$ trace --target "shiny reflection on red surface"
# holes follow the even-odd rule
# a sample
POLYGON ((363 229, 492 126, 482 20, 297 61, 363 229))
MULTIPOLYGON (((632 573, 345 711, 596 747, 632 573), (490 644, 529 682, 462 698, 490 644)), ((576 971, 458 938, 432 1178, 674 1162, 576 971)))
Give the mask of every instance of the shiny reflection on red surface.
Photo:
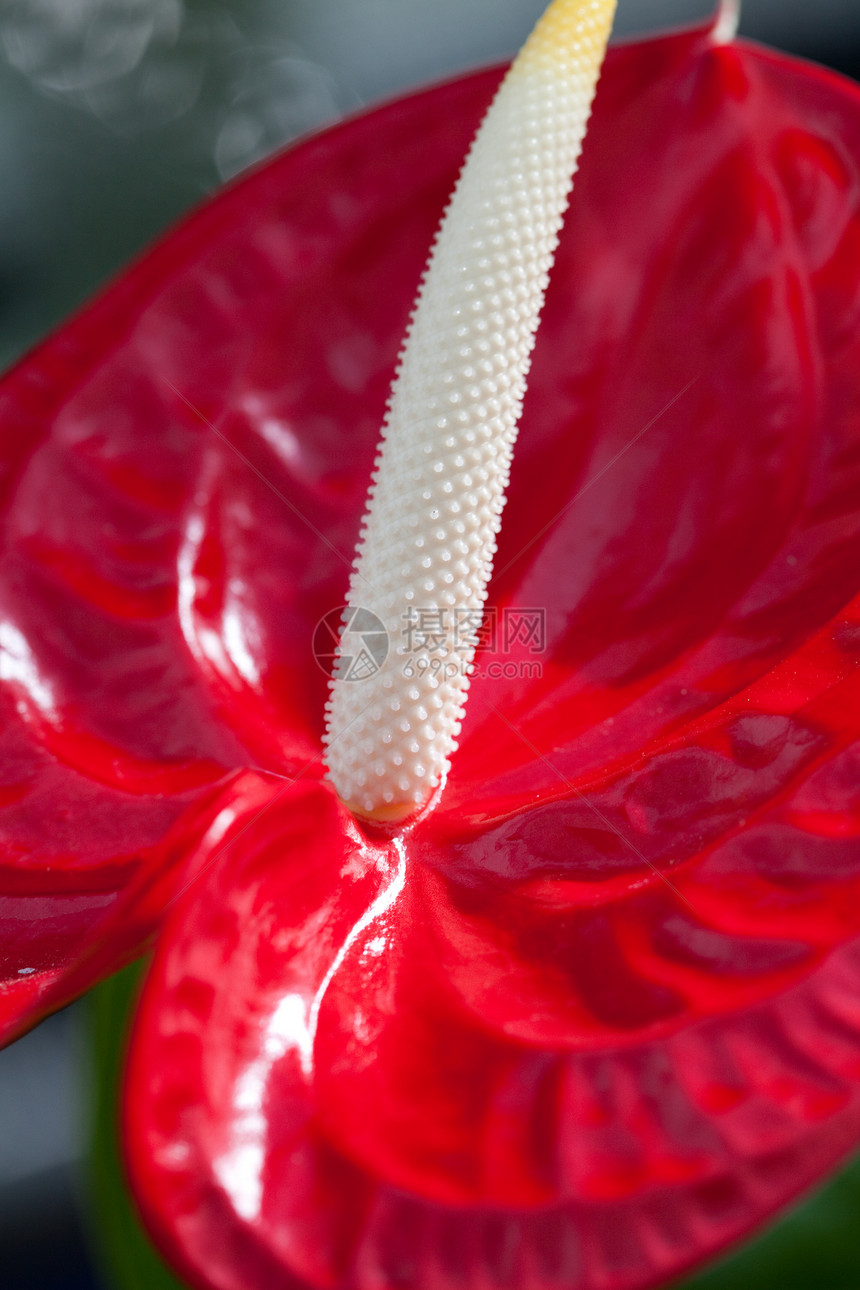
MULTIPOLYGON (((136 1191, 158 1241, 193 1283, 216 1288, 449 1283, 634 1288, 668 1277, 745 1231, 836 1161, 860 1135, 860 793, 860 614, 857 555, 860 535, 860 95, 833 76, 700 31, 612 51, 606 69, 542 326, 492 588, 494 607, 546 610, 541 668, 476 680, 452 774, 434 812, 397 836, 363 833, 322 781, 320 740, 326 679, 310 657, 314 624, 342 601, 388 385, 427 247, 472 131, 499 80, 492 71, 401 101, 305 143, 216 198, 3 384, 5 545, 0 580, 4 743, 0 920, 6 936, 5 1019, 17 1027, 138 949, 170 902, 136 1028, 128 1084, 127 1141, 136 1191)), ((533 657, 521 641, 505 659, 533 657)))

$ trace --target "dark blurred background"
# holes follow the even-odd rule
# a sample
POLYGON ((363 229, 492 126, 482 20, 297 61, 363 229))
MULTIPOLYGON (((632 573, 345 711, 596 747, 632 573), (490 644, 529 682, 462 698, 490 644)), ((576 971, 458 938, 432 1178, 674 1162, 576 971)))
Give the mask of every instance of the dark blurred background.
MULTIPOLYGON (((86 297, 171 221, 223 181, 297 135, 398 90, 462 68, 511 55, 543 8, 543 0, 0 0, 0 367, 5 366, 86 297)), ((3 1290, 95 1290, 99 1283, 90 1261, 78 1211, 77 1168, 83 1148, 84 1105, 80 1004, 0 1054, 0 1285, 3 1290)), ((860 77, 860 0, 745 0, 741 33, 860 77)), ((617 32, 624 35, 703 17, 714 7, 708 0, 620 0, 617 32)))

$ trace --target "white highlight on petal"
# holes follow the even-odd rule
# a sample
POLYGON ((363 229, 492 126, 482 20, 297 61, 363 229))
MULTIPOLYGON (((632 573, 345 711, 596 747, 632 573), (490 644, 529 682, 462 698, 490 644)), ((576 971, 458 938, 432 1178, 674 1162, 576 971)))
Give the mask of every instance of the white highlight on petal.
MULTIPOLYGON (((197 583, 196 566, 206 533, 206 522, 199 512, 188 517, 177 560, 177 613, 184 638, 194 658, 206 669, 214 665, 222 675, 227 676, 234 672, 252 687, 259 686, 260 670, 255 653, 259 654, 259 643, 256 637, 255 619, 243 611, 240 599, 243 589, 242 581, 234 579, 227 586, 220 622, 210 623, 198 615, 196 607, 199 591, 197 583)), ((205 504, 205 496, 197 502, 201 505, 205 504)))
POLYGON ((26 696, 43 715, 51 717, 56 715, 56 697, 50 682, 42 675, 37 661, 25 636, 9 620, 0 621, 0 681, 13 684, 25 692, 26 696))
MULTIPOLYGON (((240 1215, 250 1223, 259 1219, 263 1196, 263 1172, 268 1144, 267 1092, 273 1067, 291 1051, 296 1053, 302 1074, 308 1082, 313 1078, 313 1052, 320 1011, 328 989, 349 954, 366 931, 377 923, 379 933, 369 941, 364 951, 372 957, 384 955, 387 946, 386 919, 404 888, 406 867, 405 849, 400 839, 394 839, 397 865, 389 870, 389 880, 376 899, 352 927, 342 943, 311 1000, 297 992, 285 995, 279 1002, 265 1028, 260 1057, 242 1070, 234 1089, 231 1145, 214 1162, 214 1173, 240 1215)), ((364 1022, 360 1012, 353 1020, 359 1036, 364 1022)))
MULTIPOLYGON (((330 985, 348 955, 362 934, 375 923, 380 923, 382 932, 383 920, 398 899, 405 885, 406 867, 406 858, 402 840, 395 838, 393 844, 398 857, 398 864, 389 883, 351 929, 324 977, 315 995, 309 1012, 308 1027, 311 1049, 316 1035, 321 1007, 330 985)), ((377 946, 373 956, 380 956, 379 941, 385 939, 382 934, 369 944, 377 946)), ((305 1074, 310 1074, 311 1067, 307 1066, 305 1074)))
POLYGON ((477 620, 485 601, 536 328, 614 14, 616 0, 554 0, 510 70, 477 135, 438 234, 411 323, 390 402, 348 598, 350 607, 371 610, 384 624, 392 645, 385 666, 361 681, 334 676, 328 705, 327 766, 340 797, 358 814, 377 819, 403 819, 418 809, 444 780, 462 723, 475 644, 457 627, 477 620), (416 625, 423 621, 439 628, 416 639, 416 625))
POLYGON ((251 687, 256 687, 260 680, 260 671, 257 663, 251 652, 247 636, 248 620, 247 615, 243 615, 236 600, 230 598, 225 606, 222 618, 222 627, 225 649, 237 672, 251 687))
POLYGON ((310 1062, 310 1043, 306 1021, 306 1001, 300 994, 289 994, 280 1001, 266 1028, 261 1056, 244 1069, 236 1085, 233 1101, 233 1140, 229 1149, 214 1162, 214 1171, 241 1217, 250 1222, 259 1218, 262 1201, 262 1175, 267 1143, 268 1126, 264 1104, 271 1068, 292 1048, 298 1048, 303 1065, 306 1058, 310 1062))

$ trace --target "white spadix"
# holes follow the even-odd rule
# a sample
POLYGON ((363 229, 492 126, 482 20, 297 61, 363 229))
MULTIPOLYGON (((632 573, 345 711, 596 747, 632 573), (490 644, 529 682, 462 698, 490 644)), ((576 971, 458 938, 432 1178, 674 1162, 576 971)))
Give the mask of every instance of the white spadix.
POLYGON ((611 28, 616 0, 553 0, 514 63, 479 130, 442 223, 412 317, 390 401, 348 597, 349 607, 367 610, 384 624, 391 645, 384 666, 359 680, 362 669, 348 669, 346 636, 327 708, 326 763, 339 796, 358 814, 376 820, 401 820, 418 810, 445 778, 461 726, 475 646, 474 629, 485 601, 529 365, 549 274, 611 28))

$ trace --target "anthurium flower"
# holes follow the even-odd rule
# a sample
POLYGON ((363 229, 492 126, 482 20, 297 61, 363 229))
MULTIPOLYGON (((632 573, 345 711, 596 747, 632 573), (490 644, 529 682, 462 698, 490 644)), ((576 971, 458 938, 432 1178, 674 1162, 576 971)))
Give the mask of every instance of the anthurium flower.
POLYGON ((23 1025, 138 949, 169 902, 136 1024, 127 1082, 126 1142, 136 1194, 160 1247, 194 1285, 251 1290, 298 1286, 518 1282, 526 1286, 636 1287, 664 1279, 737 1237, 839 1160, 860 1137, 860 805, 860 609, 856 555, 860 530, 860 94, 832 75, 728 39, 722 24, 610 51, 540 327, 489 596, 501 643, 479 657, 456 753, 435 809, 397 829, 360 824, 324 776, 322 733, 328 679, 310 653, 316 625, 343 601, 391 375, 428 248, 472 134, 500 80, 493 70, 399 101, 306 142, 218 196, 8 378, 2 389, 5 542, 0 670, 6 707, 1 887, 9 1026, 23 1025))

